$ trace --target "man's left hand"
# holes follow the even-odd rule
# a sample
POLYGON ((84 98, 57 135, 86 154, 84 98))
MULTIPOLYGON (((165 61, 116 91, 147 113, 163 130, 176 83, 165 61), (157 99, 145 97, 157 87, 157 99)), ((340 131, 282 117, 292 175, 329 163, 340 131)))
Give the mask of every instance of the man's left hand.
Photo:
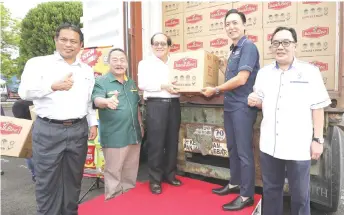
POLYGON ((315 141, 313 141, 311 145, 311 159, 316 160, 318 160, 323 152, 323 144, 321 144, 315 141))
POLYGON ((207 88, 203 88, 201 92, 204 96, 209 97, 213 96, 216 92, 216 89, 212 87, 205 87, 207 88))
POLYGON ((94 140, 96 138, 97 134, 97 126, 91 126, 89 132, 89 138, 87 139, 91 140, 94 140))

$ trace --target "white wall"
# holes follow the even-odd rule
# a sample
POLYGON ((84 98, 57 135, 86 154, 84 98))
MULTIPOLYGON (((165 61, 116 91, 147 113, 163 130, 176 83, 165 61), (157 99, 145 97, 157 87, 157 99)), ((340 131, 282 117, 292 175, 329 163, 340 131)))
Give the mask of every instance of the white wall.
POLYGON ((142 53, 143 59, 144 59, 152 54, 151 50, 150 39, 152 35, 158 32, 162 32, 162 2, 160 1, 142 1, 142 53))

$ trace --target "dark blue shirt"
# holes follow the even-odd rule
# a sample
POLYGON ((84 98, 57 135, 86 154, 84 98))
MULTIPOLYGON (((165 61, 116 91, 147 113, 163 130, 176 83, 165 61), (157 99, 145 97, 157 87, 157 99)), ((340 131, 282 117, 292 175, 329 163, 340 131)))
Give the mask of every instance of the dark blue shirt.
POLYGON ((225 82, 237 76, 239 72, 245 70, 250 72, 249 78, 245 84, 237 88, 230 91, 226 91, 224 94, 224 111, 234 111, 247 106, 248 96, 252 91, 253 93, 253 88, 258 71, 260 69, 259 60, 259 54, 258 50, 256 46, 252 41, 248 40, 246 36, 243 36, 238 42, 236 46, 234 46, 229 57, 226 70, 225 77, 225 82))

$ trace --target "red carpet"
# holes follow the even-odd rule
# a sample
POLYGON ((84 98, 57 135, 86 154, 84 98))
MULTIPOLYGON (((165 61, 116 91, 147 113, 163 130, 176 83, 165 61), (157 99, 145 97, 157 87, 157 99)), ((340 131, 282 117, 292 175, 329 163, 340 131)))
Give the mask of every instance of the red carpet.
POLYGON ((237 195, 222 196, 218 196, 211 193, 211 189, 217 186, 206 182, 182 177, 178 177, 183 182, 183 186, 179 187, 174 187, 164 183, 162 188, 163 190, 162 194, 158 195, 151 194, 148 182, 144 183, 138 183, 136 187, 128 192, 118 197, 105 202, 103 195, 79 205, 79 215, 223 215, 251 215, 261 198, 258 194, 255 197, 255 205, 238 212, 226 212, 222 210, 221 206, 226 203, 234 199, 237 195))

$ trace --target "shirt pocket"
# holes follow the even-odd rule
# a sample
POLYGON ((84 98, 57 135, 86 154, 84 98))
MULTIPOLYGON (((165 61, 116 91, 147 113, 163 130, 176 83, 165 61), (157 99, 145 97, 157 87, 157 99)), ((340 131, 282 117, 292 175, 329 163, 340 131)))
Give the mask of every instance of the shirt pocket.
POLYGON ((240 60, 240 56, 238 55, 236 56, 235 56, 231 58, 230 59, 228 64, 228 68, 227 70, 229 77, 233 77, 237 75, 238 71, 239 62, 240 60))
POLYGON ((295 106, 297 107, 301 106, 304 107, 305 103, 308 107, 309 103, 310 91, 310 85, 308 81, 302 80, 297 80, 291 79, 288 85, 289 85, 290 96, 289 97, 290 101, 294 103, 295 101, 295 106))

